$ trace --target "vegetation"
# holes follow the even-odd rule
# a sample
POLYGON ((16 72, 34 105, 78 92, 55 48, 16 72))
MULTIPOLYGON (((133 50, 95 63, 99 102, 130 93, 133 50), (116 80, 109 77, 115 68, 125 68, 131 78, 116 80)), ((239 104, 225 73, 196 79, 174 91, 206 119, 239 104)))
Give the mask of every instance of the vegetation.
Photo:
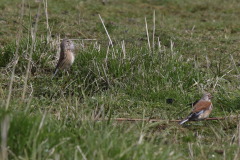
POLYGON ((155 0, 141 1, 134 0, 88 1, 69 0, 65 1, 26 1, 23 6, 19 0, 0 2, 0 21, 2 25, 0 32, 0 72, 0 107, 2 158, 7 157, 11 159, 162 159, 238 159, 240 149, 238 113, 240 106, 239 79, 239 27, 240 19, 238 12, 240 5, 237 1, 214 0, 210 1, 205 0, 196 2, 188 0, 160 1, 155 0), (190 112, 194 101, 200 99, 204 92, 209 92, 215 97, 212 102, 214 107, 210 117, 226 117, 224 120, 189 122, 182 126, 178 126, 176 122, 168 121, 185 118, 190 112), (76 48, 75 55, 75 62, 68 73, 60 73, 51 81, 59 53, 59 41, 65 37, 73 39, 76 48), (164 121, 153 123, 149 123, 145 121, 135 122, 117 122, 106 118, 122 118, 163 119, 164 121), (107 35, 106 29, 112 41, 112 46, 107 35), (172 99, 173 103, 167 103, 166 99, 172 99), (23 8, 24 14, 20 16, 23 8), (103 19, 104 25, 99 18, 103 19), (19 40, 18 34, 22 35, 19 40))

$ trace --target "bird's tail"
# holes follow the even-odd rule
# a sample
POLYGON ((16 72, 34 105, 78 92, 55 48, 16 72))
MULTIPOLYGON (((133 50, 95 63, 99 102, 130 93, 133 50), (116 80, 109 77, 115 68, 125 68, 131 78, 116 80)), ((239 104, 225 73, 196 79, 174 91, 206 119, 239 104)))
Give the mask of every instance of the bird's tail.
POLYGON ((58 71, 58 67, 55 71, 55 72, 51 80, 54 78, 58 71))
POLYGON ((189 120, 188 118, 187 118, 183 120, 178 124, 181 125, 189 120))

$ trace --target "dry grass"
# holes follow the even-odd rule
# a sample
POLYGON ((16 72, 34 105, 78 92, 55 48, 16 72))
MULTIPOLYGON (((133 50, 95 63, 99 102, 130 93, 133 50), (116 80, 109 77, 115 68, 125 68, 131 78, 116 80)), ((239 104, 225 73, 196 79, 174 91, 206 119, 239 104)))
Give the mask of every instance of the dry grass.
POLYGON ((13 25, 4 22, 14 21, 13 15, 17 9, 10 6, 16 6, 17 2, 13 1, 0 4, 4 17, 2 31, 3 37, 0 41, 2 46, 1 51, 0 99, 2 108, 0 112, 1 124, 1 136, 2 158, 17 159, 145 159, 237 159, 239 155, 239 121, 237 116, 239 108, 239 92, 238 47, 239 39, 237 15, 236 9, 240 5, 235 2, 224 2, 212 1, 205 5, 206 1, 199 2, 185 1, 186 3, 161 1, 137 2, 133 0, 121 2, 116 1, 106 2, 104 6, 100 1, 94 3, 90 1, 80 2, 73 0, 69 2, 54 3, 46 1, 42 2, 28 2, 21 6, 22 10, 19 22, 20 31, 15 45, 16 32, 13 25), (186 105, 198 99, 206 91, 212 93, 215 97, 213 101, 214 109, 210 117, 228 117, 220 120, 188 123, 182 127, 170 122, 178 120, 186 116, 191 109, 191 105, 186 105), (59 41, 66 36, 74 40, 77 49, 76 58, 69 76, 60 73, 52 82, 51 77, 56 61, 56 55, 59 51, 59 41), (164 120, 153 124, 147 121, 115 123, 111 118, 163 119, 164 120), (173 99, 171 104, 166 103, 166 99, 173 99), (97 41, 81 40, 84 39, 97 39, 97 41), (12 33, 6 37, 7 32, 12 33))

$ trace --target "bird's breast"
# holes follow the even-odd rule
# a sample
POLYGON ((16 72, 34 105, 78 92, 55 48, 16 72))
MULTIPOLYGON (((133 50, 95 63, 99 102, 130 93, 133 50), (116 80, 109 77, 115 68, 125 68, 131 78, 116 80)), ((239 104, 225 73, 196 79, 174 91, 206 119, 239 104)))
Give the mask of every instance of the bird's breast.
POLYGON ((71 65, 73 63, 75 58, 73 52, 71 52, 71 65))
POLYGON ((204 111, 203 112, 200 116, 199 114, 199 119, 204 119, 208 117, 212 110, 212 105, 209 107, 210 108, 204 111))

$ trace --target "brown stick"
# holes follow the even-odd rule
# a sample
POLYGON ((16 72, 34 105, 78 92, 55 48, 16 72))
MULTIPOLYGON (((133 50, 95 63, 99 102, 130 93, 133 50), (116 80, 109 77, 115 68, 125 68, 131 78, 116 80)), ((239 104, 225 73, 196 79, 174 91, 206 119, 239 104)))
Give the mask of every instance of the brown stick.
MULTIPOLYGON (((138 119, 132 118, 134 119, 130 118, 111 118, 111 120, 118 121, 134 121, 132 122, 140 121, 155 122, 167 121, 168 120, 158 119, 149 119, 151 120, 147 119, 138 119)), ((222 120, 227 118, 225 117, 221 117, 217 118, 207 118, 204 120, 222 120)), ((169 120, 169 122, 179 122, 182 120, 169 120)), ((100 121, 104 120, 101 118, 96 119, 99 121, 100 121)), ((105 121, 107 121, 110 119, 106 118, 105 117, 105 121)), ((236 117, 231 117, 234 118, 238 118, 236 117)))
POLYGON ((87 40, 88 39, 83 33, 77 30, 77 32, 84 36, 87 40))

